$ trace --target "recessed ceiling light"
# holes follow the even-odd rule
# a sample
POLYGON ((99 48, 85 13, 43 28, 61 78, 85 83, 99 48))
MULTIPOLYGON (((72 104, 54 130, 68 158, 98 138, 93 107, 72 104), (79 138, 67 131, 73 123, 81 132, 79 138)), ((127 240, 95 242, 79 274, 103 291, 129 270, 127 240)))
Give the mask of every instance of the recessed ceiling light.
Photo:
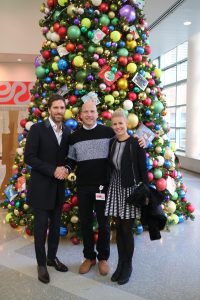
POLYGON ((20 62, 23 60, 20 58, 18 58, 17 61, 20 62))
POLYGON ((187 26, 191 25, 191 21, 186 21, 183 23, 186 27, 187 26))

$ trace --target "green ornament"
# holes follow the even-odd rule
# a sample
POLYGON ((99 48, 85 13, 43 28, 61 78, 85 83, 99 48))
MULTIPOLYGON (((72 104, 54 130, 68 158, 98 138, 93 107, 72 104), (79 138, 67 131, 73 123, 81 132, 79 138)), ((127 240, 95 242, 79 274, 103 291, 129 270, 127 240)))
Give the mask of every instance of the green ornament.
POLYGON ((54 12, 52 17, 53 21, 56 21, 58 18, 60 14, 60 12, 58 11, 56 11, 54 12))
POLYGON ((81 33, 81 32, 78 26, 74 25, 73 25, 69 27, 67 33, 68 38, 72 40, 78 39, 80 37, 81 33))
POLYGON ((161 169, 157 168, 159 169, 155 169, 153 172, 155 180, 156 179, 162 178, 162 173, 161 169))
POLYGON ((18 208, 21 206, 20 200, 19 202, 18 200, 15 204, 15 207, 18 208))
POLYGON ((94 53, 96 49, 94 46, 90 45, 88 48, 88 52, 90 53, 94 53))
POLYGON ((119 56, 123 56, 127 57, 129 54, 128 50, 125 48, 121 48, 121 50, 120 48, 118 52, 117 52, 119 56))
POLYGON ((110 20, 108 16, 105 14, 104 13, 100 19, 100 25, 107 26, 110 24, 110 20))
POLYGON ((60 22, 60 26, 66 26, 66 24, 67 24, 65 20, 62 19, 60 22))
POLYGON ((135 88, 134 86, 134 92, 136 93, 140 93, 140 88, 136 86, 135 88))
POLYGON ((117 11, 118 8, 116 4, 112 4, 111 3, 110 8, 112 11, 117 11))
POLYGON ((93 39, 94 35, 94 33, 92 31, 88 31, 87 35, 89 39, 93 39))
POLYGON ((111 24, 114 26, 116 26, 118 24, 119 20, 118 18, 114 18, 111 20, 111 24))
POLYGON ((115 74, 117 72, 117 68, 113 66, 111 69, 111 72, 115 74))
POLYGON ((36 68, 35 72, 36 76, 40 79, 45 77, 46 73, 45 74, 45 69, 41 66, 40 66, 36 68))
POLYGON ((81 26, 81 31, 82 33, 86 33, 88 29, 84 26, 82 28, 81 26))
POLYGON ((75 76, 76 80, 76 81, 80 82, 84 82, 86 78, 87 75, 86 71, 82 70, 80 71, 78 71, 75 76))
POLYGON ((127 94, 126 91, 122 90, 120 90, 119 93, 120 96, 123 100, 125 98, 127 94))
POLYGON ((153 106, 154 111, 156 114, 161 112, 164 108, 163 104, 159 101, 158 100, 154 100, 152 104, 153 106))
POLYGON ((172 200, 175 201, 178 199, 178 194, 179 193, 175 192, 174 193, 172 196, 172 200))

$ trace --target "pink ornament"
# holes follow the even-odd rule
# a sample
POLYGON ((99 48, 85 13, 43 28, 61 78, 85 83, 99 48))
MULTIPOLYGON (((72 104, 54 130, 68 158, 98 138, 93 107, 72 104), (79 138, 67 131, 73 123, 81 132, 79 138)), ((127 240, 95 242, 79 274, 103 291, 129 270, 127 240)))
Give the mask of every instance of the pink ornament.
POLYGON ((152 172, 148 172, 148 179, 150 183, 152 181, 154 177, 152 172))
POLYGON ((166 188, 167 184, 165 179, 163 178, 161 178, 157 180, 156 183, 156 187, 158 191, 164 191, 166 188))
POLYGON ((191 213, 193 213, 195 209, 193 205, 191 204, 190 204, 186 206, 186 209, 191 213))

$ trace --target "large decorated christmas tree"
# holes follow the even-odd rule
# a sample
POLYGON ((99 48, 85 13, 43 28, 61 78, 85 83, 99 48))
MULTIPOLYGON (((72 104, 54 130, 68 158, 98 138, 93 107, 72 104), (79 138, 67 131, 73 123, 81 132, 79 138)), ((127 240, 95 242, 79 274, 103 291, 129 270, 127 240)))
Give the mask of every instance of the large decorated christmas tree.
MULTIPOLYGON (((31 92, 32 96, 29 108, 28 118, 21 120, 22 132, 18 138, 19 143, 13 168, 13 174, 4 192, 4 200, 1 205, 8 210, 6 220, 13 228, 24 224, 27 234, 33 234, 33 215, 26 199, 26 190, 30 175, 31 168, 25 164, 23 155, 26 142, 26 137, 32 125, 37 122, 41 122, 48 117, 47 105, 50 94, 57 93, 65 97, 66 101, 65 123, 74 131, 82 125, 79 115, 81 105, 89 98, 94 98, 98 103, 99 118, 98 122, 109 126, 113 110, 119 107, 123 108, 128 117, 128 131, 131 135, 135 133, 144 137, 147 143, 147 167, 150 184, 160 191, 164 191, 165 197, 163 203, 163 207, 168 217, 168 223, 174 224, 181 223, 186 219, 194 219, 193 213, 194 208, 186 198, 186 188, 183 182, 177 157, 175 153, 175 143, 170 141, 168 134, 170 128, 165 120, 166 110, 166 101, 162 91, 160 78, 161 72, 152 62, 149 57, 151 50, 148 39, 149 34, 143 11, 144 1, 140 0, 108 0, 104 2, 100 0, 48 0, 40 7, 45 17, 39 21, 45 40, 39 55, 35 58, 35 71, 37 78, 34 88, 31 92)), ((78 202, 76 194, 76 179, 75 174, 71 173, 68 178, 65 191, 66 201, 63 206, 62 223, 60 233, 63 237, 70 230, 73 243, 78 243, 81 237, 78 214, 78 202)), ((98 238, 98 228, 94 213, 94 239, 98 238)), ((141 232, 141 226, 138 219, 136 232, 141 232)))

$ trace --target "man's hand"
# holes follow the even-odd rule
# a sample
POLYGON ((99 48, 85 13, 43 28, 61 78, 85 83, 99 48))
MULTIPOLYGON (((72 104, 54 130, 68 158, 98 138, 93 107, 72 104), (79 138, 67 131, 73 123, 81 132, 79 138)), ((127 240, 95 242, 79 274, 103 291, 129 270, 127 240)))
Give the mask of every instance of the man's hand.
POLYGON ((60 167, 57 167, 54 173, 54 177, 60 180, 63 180, 67 178, 65 177, 67 177, 69 173, 67 169, 63 166, 58 166, 60 167))
POLYGON ((135 133, 134 136, 134 137, 138 139, 139 144, 141 148, 146 148, 146 143, 144 138, 142 137, 139 138, 135 133))

